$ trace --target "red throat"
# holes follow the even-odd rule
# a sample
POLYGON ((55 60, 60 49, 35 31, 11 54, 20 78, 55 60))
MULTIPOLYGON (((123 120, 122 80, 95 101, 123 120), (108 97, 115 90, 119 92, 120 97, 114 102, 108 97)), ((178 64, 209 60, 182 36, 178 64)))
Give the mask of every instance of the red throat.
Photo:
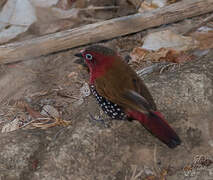
POLYGON ((90 71, 90 84, 94 84, 95 79, 102 76, 112 67, 113 63, 115 60, 115 58, 111 56, 100 56, 102 57, 97 57, 97 58, 94 63, 87 63, 90 71))

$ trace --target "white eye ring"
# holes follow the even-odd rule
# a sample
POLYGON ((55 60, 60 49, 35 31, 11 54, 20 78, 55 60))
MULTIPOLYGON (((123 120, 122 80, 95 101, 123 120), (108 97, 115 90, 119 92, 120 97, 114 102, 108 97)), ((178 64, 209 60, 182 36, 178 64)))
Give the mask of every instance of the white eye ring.
POLYGON ((85 56, 87 60, 92 60, 93 58, 91 54, 86 54, 85 56))

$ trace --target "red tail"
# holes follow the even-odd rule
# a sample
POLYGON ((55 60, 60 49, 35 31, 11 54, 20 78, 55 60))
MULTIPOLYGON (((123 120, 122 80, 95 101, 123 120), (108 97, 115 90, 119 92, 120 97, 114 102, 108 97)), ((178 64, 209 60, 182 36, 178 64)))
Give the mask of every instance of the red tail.
POLYGON ((177 134, 175 132, 168 124, 164 119, 161 113, 159 112, 151 112, 148 116, 139 112, 133 111, 134 112, 129 112, 129 117, 130 117, 137 120, 148 130, 154 135, 167 145, 168 147, 173 148, 181 144, 181 141, 177 134))

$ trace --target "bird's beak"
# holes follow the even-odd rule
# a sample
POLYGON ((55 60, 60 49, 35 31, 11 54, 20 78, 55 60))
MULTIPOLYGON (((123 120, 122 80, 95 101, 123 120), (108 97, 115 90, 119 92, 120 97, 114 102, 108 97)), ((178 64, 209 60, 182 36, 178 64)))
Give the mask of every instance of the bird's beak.
POLYGON ((77 53, 73 55, 77 57, 80 59, 76 59, 74 62, 78 64, 84 65, 85 64, 82 53, 77 53))
POLYGON ((85 67, 87 66, 85 62, 82 58, 78 58, 80 59, 76 59, 74 62, 74 63, 82 65, 85 67))
POLYGON ((73 55, 79 58, 75 60, 74 63, 79 64, 86 68, 88 68, 83 58, 83 57, 82 53, 78 53, 73 55))
POLYGON ((80 58, 84 58, 83 57, 82 53, 77 53, 73 55, 80 58))

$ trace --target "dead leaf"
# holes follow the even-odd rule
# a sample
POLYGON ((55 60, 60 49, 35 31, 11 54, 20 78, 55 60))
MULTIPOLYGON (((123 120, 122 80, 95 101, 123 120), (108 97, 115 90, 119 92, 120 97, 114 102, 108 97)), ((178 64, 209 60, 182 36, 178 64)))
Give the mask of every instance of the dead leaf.
POLYGON ((27 111, 31 117, 35 119, 38 118, 43 118, 43 116, 37 111, 36 111, 30 107, 30 105, 24 101, 21 100, 16 102, 16 106, 24 111, 27 111))
POLYGON ((13 39, 18 36, 18 35, 27 31, 30 25, 34 23, 36 21, 36 17, 34 8, 29 1, 30 0, 8 0, 7 2, 2 9, 2 11, 0 13, 0 43, 4 43, 9 41, 9 40, 13 39))
POLYGON ((27 128, 38 128, 45 129, 59 125, 67 126, 68 125, 72 122, 69 121, 66 121, 60 118, 59 112, 52 106, 48 105, 45 105, 43 108, 41 113, 31 108, 29 104, 24 101, 18 101, 15 105, 23 110, 27 111, 32 118, 31 121, 27 121, 25 120, 23 124, 20 128, 24 127, 27 128))
POLYGON ((146 1, 146 0, 142 2, 140 7, 138 11, 140 12, 149 11, 157 8, 166 6, 167 4, 167 0, 153 0, 150 2, 151 1, 146 1))
POLYGON ((130 55, 133 63, 134 62, 140 63, 144 61, 146 62, 151 61, 153 62, 166 61, 177 63, 180 63, 186 61, 191 60, 193 57, 186 52, 193 49, 195 49, 198 45, 199 43, 191 37, 179 35, 169 30, 164 30, 166 31, 161 31, 153 33, 148 34, 144 39, 144 43, 143 43, 142 47, 138 47, 134 48, 130 55))
POLYGON ((67 10, 71 8, 73 4, 76 0, 59 0, 56 6, 57 7, 64 10, 67 10))
POLYGON ((169 62, 180 63, 191 60, 194 57, 186 52, 182 51, 177 51, 167 48, 162 48, 156 51, 149 51, 145 49, 139 47, 135 47, 137 48, 134 48, 130 55, 131 55, 132 61, 133 63, 136 62, 140 64, 142 62, 152 61, 153 62, 167 61, 169 62))
MULTIPOLYGON (((21 128, 25 128, 27 125, 31 124, 33 120, 31 116, 23 112, 25 110, 24 106, 25 106, 24 102, 23 101, 19 101, 18 104, 18 108, 22 110, 24 110, 22 111, 17 111, 19 110, 14 107, 12 108, 15 109, 16 109, 15 114, 15 118, 10 122, 4 125, 1 131, 2 133, 5 132, 7 133, 10 132, 17 130, 21 128)), ((27 129, 31 129, 32 127, 33 126, 28 126, 27 129)))
POLYGON ((182 63, 193 59, 194 58, 193 56, 188 54, 185 52, 179 52, 171 50, 170 49, 167 53, 165 58, 162 59, 165 59, 167 61, 177 63, 182 63))
POLYGON ((209 49, 213 48, 213 30, 209 31, 203 32, 195 32, 190 35, 195 38, 199 43, 199 47, 198 48, 202 50, 209 49))
POLYGON ((57 4, 59 0, 30 0, 34 6, 41 7, 51 7, 57 4))
POLYGON ((14 131, 20 128, 19 124, 20 120, 19 118, 15 118, 14 120, 8 123, 3 126, 1 131, 2 133, 6 133, 14 131))
POLYGON ((143 3, 142 1, 140 8, 137 10, 142 13, 143 12, 152 10, 158 8, 157 6, 153 5, 153 4, 146 1, 144 1, 143 3))
POLYGON ((167 54, 169 50, 170 49, 162 48, 157 51, 151 51, 144 49, 140 47, 135 47, 137 48, 134 48, 131 54, 130 53, 133 63, 134 61, 140 63, 141 61, 148 62, 146 61, 158 62, 166 58, 167 54))
POLYGON ((59 118, 60 116, 58 110, 57 112, 57 108, 56 110, 53 106, 49 105, 44 105, 46 106, 43 106, 41 113, 41 115, 48 117, 49 116, 55 118, 59 118))
POLYGON ((145 61, 143 60, 147 58, 146 57, 149 53, 149 51, 139 47, 136 47, 136 49, 135 47, 131 53, 130 52, 131 62, 138 62, 139 63, 141 61, 145 61))
POLYGON ((198 42, 191 37, 187 36, 183 36, 179 34, 177 34, 169 30, 164 30, 166 31, 161 31, 148 34, 144 39, 144 42, 142 48, 148 50, 154 50, 154 51, 158 50, 162 48, 169 48, 173 50, 180 51, 185 51, 193 49, 197 47, 198 46, 198 42))

